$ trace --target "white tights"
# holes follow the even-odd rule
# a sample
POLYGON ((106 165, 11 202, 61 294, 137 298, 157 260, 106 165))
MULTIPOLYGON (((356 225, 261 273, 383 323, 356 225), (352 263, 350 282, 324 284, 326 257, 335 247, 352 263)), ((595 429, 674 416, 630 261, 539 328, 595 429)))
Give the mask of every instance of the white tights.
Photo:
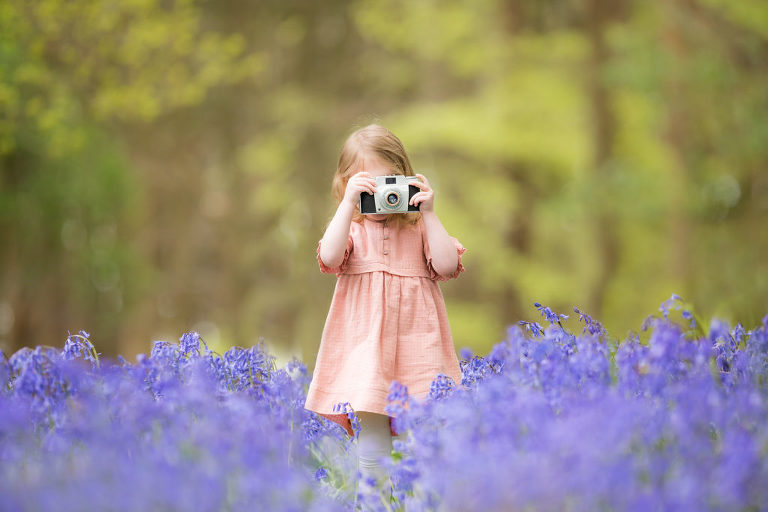
MULTIPOLYGON (((382 458, 390 456, 393 446, 389 420, 389 416, 370 412, 357 412, 360 422, 360 430, 358 440, 358 464, 362 480, 372 476, 378 485, 385 484, 381 487, 386 491, 391 490, 391 481, 386 467, 380 462, 382 458)), ((404 440, 404 435, 399 435, 397 439, 404 440)))

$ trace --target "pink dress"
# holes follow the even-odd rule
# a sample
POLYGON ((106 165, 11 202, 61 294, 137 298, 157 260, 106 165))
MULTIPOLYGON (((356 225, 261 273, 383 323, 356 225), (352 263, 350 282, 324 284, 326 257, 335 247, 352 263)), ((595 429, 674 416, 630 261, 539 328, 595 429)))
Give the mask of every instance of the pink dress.
POLYGON ((339 424, 352 436, 353 432, 347 415, 334 412, 334 404, 348 402, 354 410, 386 414, 387 397, 391 381, 396 380, 407 387, 410 399, 421 400, 428 396, 430 385, 439 372, 451 376, 458 387, 461 382, 461 371, 454 347, 443 297, 437 281, 454 278, 464 271, 460 256, 467 250, 452 236, 458 255, 457 269, 449 276, 439 276, 432 266, 431 256, 423 221, 399 229, 365 217, 362 223, 352 221, 343 262, 337 267, 329 268, 320 259, 320 241, 317 248, 317 259, 322 273, 334 273, 338 276, 332 301, 323 331, 313 376, 308 391, 305 408, 339 424))

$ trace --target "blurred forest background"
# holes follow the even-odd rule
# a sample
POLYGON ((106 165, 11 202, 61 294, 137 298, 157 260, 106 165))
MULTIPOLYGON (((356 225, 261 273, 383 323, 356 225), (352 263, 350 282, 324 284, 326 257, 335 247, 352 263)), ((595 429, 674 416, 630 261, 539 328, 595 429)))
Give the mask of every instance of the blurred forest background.
POLYGON ((532 304, 536 300, 572 317, 568 325, 580 332, 573 306, 586 311, 622 339, 674 292, 683 296, 707 322, 713 316, 754 328, 768 309, 768 5, 764 0, 327 0, 196 1, 184 0, 3 0, 0 4, 0 347, 8 355, 23 346, 63 346, 68 331, 87 330, 102 354, 129 358, 150 350, 153 340, 177 341, 183 332, 196 329, 215 350, 264 342, 283 359, 296 354, 312 369, 336 278, 319 273, 314 251, 335 208, 329 189, 342 141, 356 128, 379 121, 402 139, 417 171, 426 174, 436 190, 436 209, 446 229, 467 247, 464 275, 442 285, 457 349, 466 346, 484 354, 517 320, 542 321, 532 304))

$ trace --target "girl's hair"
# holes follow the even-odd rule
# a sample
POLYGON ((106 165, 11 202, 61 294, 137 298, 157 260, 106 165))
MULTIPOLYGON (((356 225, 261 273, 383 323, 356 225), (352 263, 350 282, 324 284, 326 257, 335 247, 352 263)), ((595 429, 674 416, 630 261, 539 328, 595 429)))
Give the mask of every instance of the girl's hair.
MULTIPOLYGON (((394 134, 387 129, 377 124, 371 124, 353 132, 343 144, 332 186, 332 193, 337 205, 343 200, 347 182, 357 169, 358 164, 366 154, 375 156, 391 168, 393 174, 401 174, 407 176, 415 176, 414 172, 402 143, 394 134)), ((420 219, 420 212, 410 212, 405 214, 388 214, 385 223, 397 222, 398 228, 408 224, 415 224, 420 219)), ((362 222, 364 216, 357 210, 353 216, 353 221, 362 222)))

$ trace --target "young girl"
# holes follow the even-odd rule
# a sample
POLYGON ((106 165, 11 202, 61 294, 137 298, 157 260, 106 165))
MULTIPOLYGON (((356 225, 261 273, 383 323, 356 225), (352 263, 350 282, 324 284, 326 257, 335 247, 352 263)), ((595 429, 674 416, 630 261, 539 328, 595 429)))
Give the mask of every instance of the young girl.
POLYGON ((361 214, 358 207, 361 193, 375 193, 375 176, 394 175, 414 176, 414 172, 400 140, 383 126, 369 125, 353 133, 343 145, 332 187, 338 207, 317 247, 317 258, 321 271, 339 276, 323 332, 305 408, 341 425, 350 436, 354 436, 348 416, 334 412, 334 405, 348 401, 359 417, 358 457, 361 476, 386 484, 388 475, 379 462, 392 452, 392 421, 385 411, 390 384, 394 379, 407 386, 410 399, 420 400, 427 397, 431 383, 439 372, 461 383, 461 371, 453 344, 443 297, 437 282, 457 277, 464 269, 460 259, 466 248, 446 232, 434 210, 434 193, 424 175, 416 174, 420 181, 412 183, 421 190, 411 198, 411 204, 418 205, 421 211, 404 214, 361 214))

